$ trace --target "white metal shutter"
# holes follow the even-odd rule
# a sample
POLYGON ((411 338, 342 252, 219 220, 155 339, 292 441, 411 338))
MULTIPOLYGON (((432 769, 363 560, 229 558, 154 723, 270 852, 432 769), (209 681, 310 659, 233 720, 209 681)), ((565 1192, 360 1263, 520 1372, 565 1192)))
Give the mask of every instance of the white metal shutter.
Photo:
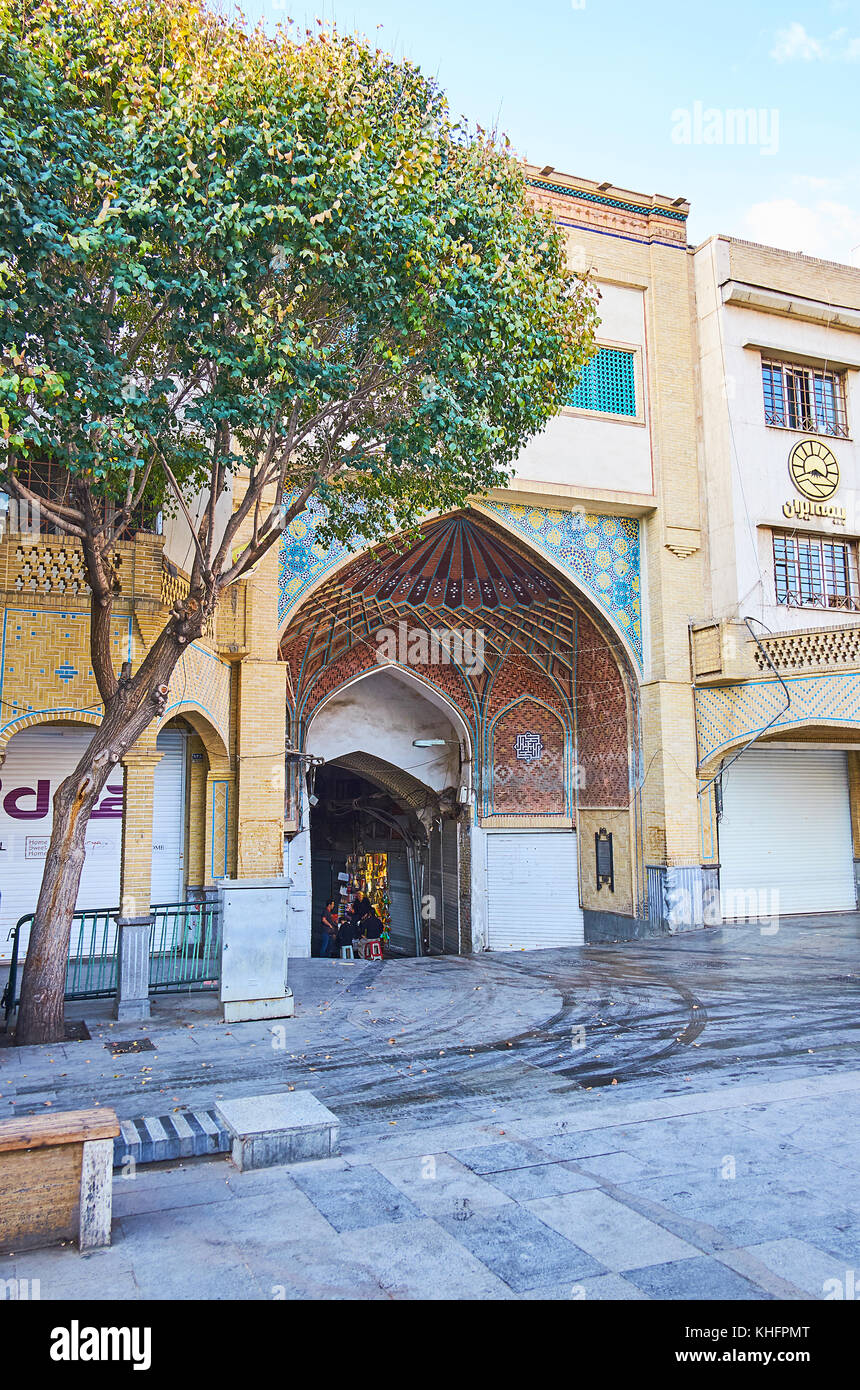
POLYGON ((721 904, 726 920, 796 913, 853 910, 856 906, 846 753, 828 750, 753 749, 743 754, 727 771, 723 780, 723 813, 719 828, 721 904))
POLYGON ((407 846, 387 851, 390 924, 389 933, 391 945, 405 955, 414 956, 416 951, 415 908, 410 877, 407 846))
POLYGON ((155 769, 153 812, 152 873, 150 899, 153 905, 175 903, 184 900, 185 765, 186 761, 186 741, 181 731, 169 728, 158 735, 155 748, 163 754, 155 769))
POLYGON ((491 831, 486 834, 489 946, 494 950, 532 949, 581 945, 584 940, 583 914, 579 904, 576 833, 569 831, 547 831, 511 832, 491 831))
MULTIPOLYGON (((72 772, 92 737, 91 731, 79 729, 37 728, 19 732, 9 743, 6 759, 0 769, 0 916, 0 956, 9 958, 8 931, 22 916, 35 910, 52 825, 54 793, 61 782, 72 772)), ((78 909, 118 907, 121 850, 123 772, 121 766, 112 774, 86 830, 86 856, 77 901, 78 909)))

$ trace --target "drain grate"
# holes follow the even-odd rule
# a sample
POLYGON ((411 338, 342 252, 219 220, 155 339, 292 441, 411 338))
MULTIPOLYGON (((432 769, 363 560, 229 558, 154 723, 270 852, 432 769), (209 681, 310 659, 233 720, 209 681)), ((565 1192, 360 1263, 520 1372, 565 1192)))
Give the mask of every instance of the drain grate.
POLYGON ((131 1040, 106 1043, 105 1048, 114 1056, 122 1054, 130 1054, 147 1051, 155 1051, 155 1046, 149 1038, 140 1038, 131 1040))

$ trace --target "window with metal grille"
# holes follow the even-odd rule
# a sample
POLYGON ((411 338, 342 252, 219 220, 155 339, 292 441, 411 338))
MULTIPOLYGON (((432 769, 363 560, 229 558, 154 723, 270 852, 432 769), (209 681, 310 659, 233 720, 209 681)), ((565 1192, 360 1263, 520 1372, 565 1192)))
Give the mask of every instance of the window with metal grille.
MULTIPOLYGON (((70 476, 65 468, 50 461, 38 461, 29 460, 18 463, 17 476, 26 488, 47 502, 63 506, 74 506, 70 476)), ((162 515, 158 506, 144 500, 138 507, 132 517, 130 525, 122 531, 118 539, 130 539, 140 531, 162 534, 162 515)), ((40 529, 42 534, 65 534, 43 514, 41 518, 40 529)), ((107 520, 115 514, 116 506, 109 501, 103 501, 104 513, 107 520)))
POLYGON ((858 578, 857 548, 854 543, 823 537, 774 532, 773 538, 776 593, 777 602, 782 605, 860 611, 860 582, 858 578))
POLYGON ((595 355, 587 362, 568 402, 569 407, 634 418, 637 416, 635 371, 635 353, 629 350, 601 347, 595 355))
POLYGON ((762 360, 762 367, 765 419, 767 424, 799 431, 848 437, 845 385, 845 373, 827 371, 778 362, 762 360))

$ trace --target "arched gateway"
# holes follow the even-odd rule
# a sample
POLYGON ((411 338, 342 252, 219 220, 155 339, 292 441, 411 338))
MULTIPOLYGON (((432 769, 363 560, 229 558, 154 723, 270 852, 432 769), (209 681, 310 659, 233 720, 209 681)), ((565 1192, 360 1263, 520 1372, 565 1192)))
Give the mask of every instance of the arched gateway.
POLYGON ((359 880, 366 879, 391 925, 391 948, 410 954, 579 944, 584 938, 583 907, 594 911, 595 895, 606 911, 635 915, 641 903, 635 786, 638 757, 637 682, 619 639, 574 585, 523 544, 479 514, 465 510, 428 523, 407 544, 388 543, 358 556, 317 588, 292 617, 281 638, 281 654, 286 664, 291 746, 303 756, 288 759, 288 862, 305 922, 294 922, 293 950, 309 949, 312 930, 329 895, 348 901, 359 880))

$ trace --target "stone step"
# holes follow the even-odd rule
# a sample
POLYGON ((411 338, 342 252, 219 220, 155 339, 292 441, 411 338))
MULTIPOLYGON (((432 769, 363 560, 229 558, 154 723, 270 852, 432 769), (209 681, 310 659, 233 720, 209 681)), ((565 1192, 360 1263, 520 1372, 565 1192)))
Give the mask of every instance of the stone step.
POLYGON ((219 1101, 214 1116, 228 1129, 232 1142, 232 1161, 241 1170, 327 1158, 338 1152, 340 1120, 307 1089, 296 1091, 270 1093, 219 1101))
POLYGON ((230 1151, 232 1138, 213 1110, 174 1112, 168 1115, 121 1120, 120 1134, 114 1141, 114 1167, 121 1167, 129 1158, 139 1165, 230 1151))

